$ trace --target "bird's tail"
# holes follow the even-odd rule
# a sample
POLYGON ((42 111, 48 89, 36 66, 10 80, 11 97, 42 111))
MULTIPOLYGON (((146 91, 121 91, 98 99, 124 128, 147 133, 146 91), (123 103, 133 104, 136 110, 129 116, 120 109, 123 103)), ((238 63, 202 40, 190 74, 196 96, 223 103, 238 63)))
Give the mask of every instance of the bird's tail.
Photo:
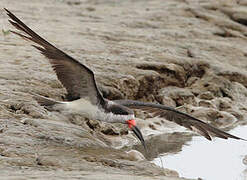
POLYGON ((63 103, 43 96, 37 94, 32 94, 34 99, 42 106, 49 107, 51 107, 58 104, 59 104, 63 103))

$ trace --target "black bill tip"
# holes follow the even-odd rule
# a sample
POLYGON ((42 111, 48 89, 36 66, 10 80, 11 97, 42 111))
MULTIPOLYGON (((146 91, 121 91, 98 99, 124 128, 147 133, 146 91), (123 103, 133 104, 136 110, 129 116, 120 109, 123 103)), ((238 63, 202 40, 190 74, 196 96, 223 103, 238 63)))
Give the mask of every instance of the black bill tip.
POLYGON ((136 126, 132 126, 132 128, 131 128, 134 133, 138 138, 141 142, 146 152, 147 152, 147 150, 146 146, 145 141, 141 132, 136 126))

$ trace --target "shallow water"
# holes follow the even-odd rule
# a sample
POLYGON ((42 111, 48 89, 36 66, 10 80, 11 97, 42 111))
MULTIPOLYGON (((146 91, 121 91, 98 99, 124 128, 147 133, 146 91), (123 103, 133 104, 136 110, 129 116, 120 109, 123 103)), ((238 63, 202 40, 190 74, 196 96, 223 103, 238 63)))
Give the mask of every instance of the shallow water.
MULTIPOLYGON (((246 180, 247 176, 244 172, 247 167, 243 162, 245 155, 247 155, 247 142, 245 141, 229 139, 230 140, 223 140, 216 137, 211 143, 202 137, 197 136, 192 138, 192 140, 182 147, 182 151, 175 154, 166 154, 159 156, 162 158, 157 158, 153 160, 154 163, 162 167, 172 169, 178 171, 181 177, 190 178, 200 178, 208 180, 217 180, 221 179, 230 180, 246 180)), ((247 126, 240 126, 230 131, 230 133, 246 139, 247 139, 247 126)))

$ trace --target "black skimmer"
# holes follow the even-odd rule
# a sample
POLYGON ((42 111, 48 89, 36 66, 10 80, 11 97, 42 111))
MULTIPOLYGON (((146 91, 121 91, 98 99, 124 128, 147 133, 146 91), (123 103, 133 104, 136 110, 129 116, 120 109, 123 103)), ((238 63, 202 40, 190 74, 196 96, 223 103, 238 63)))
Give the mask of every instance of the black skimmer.
POLYGON ((69 102, 62 102, 58 101, 38 95, 34 96, 40 105, 48 107, 55 110, 66 111, 70 113, 79 113, 90 118, 110 123, 123 123, 128 125, 128 126, 135 134, 139 139, 146 150, 145 142, 141 132, 136 125, 134 113, 132 109, 141 109, 147 111, 151 111, 156 116, 164 117, 167 120, 172 121, 191 130, 194 130, 209 140, 211 140, 211 135, 225 139, 231 138, 236 139, 243 139, 225 132, 210 125, 188 114, 179 111, 173 108, 159 104, 142 102, 133 100, 118 100, 112 101, 104 98, 99 90, 95 81, 94 74, 89 68, 57 48, 41 37, 32 30, 13 14, 9 10, 5 9, 10 18, 9 22, 17 29, 23 32, 23 34, 12 30, 11 32, 27 40, 33 41, 36 45, 31 45, 40 51, 49 61, 58 78, 67 91, 71 98, 77 99, 69 102))

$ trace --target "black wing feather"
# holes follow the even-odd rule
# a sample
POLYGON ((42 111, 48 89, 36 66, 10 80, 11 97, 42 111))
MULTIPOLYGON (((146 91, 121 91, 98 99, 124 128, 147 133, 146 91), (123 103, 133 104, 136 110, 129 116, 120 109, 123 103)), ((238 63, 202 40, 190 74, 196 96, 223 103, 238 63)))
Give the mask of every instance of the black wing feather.
POLYGON ((206 123, 188 114, 182 112, 170 107, 159 104, 140 102, 141 101, 127 100, 115 100, 114 102, 130 108, 137 109, 143 109, 151 112, 170 121, 174 122, 189 129, 197 132, 209 140, 211 140, 211 134, 216 136, 220 138, 226 139, 230 138, 237 139, 245 140, 243 139, 225 132, 206 123))
POLYGON ((90 69, 62 51, 57 48, 44 39, 32 30, 13 14, 9 10, 5 9, 8 16, 12 19, 8 21, 17 29, 25 33, 25 35, 11 30, 11 32, 27 40, 29 40, 39 45, 31 45, 40 51, 44 56, 48 58, 58 78, 63 85, 66 89, 71 99, 87 98, 94 104, 101 103, 105 103, 104 99, 99 91, 95 82, 94 73, 90 69))

